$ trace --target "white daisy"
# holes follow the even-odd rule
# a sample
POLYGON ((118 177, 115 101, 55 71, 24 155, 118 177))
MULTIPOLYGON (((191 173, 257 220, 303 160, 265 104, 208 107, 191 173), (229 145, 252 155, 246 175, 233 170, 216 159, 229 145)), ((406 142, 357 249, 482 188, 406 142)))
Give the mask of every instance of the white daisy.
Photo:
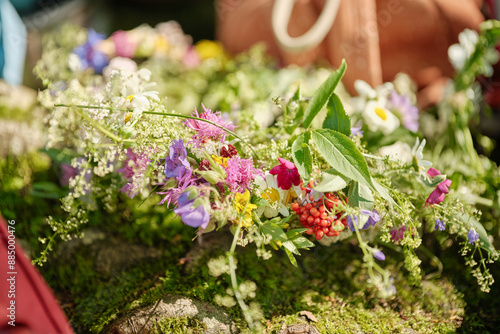
POLYGON ((369 101, 366 106, 363 112, 363 116, 365 123, 371 131, 376 132, 374 131, 380 130, 383 134, 388 135, 398 128, 400 124, 399 119, 395 115, 385 108, 384 104, 377 101, 369 101))
POLYGON ((293 189, 291 192, 290 190, 286 191, 278 187, 277 182, 276 176, 266 173, 265 175, 265 179, 261 177, 256 177, 255 182, 259 188, 257 191, 258 194, 269 203, 269 206, 262 206, 257 208, 256 212, 258 216, 262 216, 262 214, 267 218, 271 218, 277 216, 279 213, 285 217, 289 215, 289 212, 285 205, 285 203, 289 202, 292 195, 293 189))

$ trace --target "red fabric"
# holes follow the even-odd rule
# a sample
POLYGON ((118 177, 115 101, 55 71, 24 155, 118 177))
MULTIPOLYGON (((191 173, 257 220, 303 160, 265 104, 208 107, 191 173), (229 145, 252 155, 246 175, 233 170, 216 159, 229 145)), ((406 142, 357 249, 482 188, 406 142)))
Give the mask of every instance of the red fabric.
MULTIPOLYGON (((9 233, 8 223, 0 215, 0 333, 62 334, 74 333, 56 299, 52 292, 45 282, 40 274, 33 266, 19 245, 15 242, 15 264, 13 268, 10 267, 8 256, 9 246, 9 233), (9 318, 11 302, 15 301, 15 326, 9 325, 13 318, 9 318)), ((18 222, 10 226, 14 227, 13 234, 17 239, 17 225, 25 222, 18 222)))

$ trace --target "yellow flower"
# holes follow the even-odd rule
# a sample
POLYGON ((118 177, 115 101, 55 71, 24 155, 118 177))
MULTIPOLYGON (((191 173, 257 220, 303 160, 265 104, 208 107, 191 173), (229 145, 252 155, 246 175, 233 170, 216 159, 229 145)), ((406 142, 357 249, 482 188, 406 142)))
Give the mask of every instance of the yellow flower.
POLYGON ((212 155, 212 159, 218 164, 225 168, 227 168, 228 167, 227 162, 230 159, 228 158, 222 158, 224 157, 212 155))
POLYGON ((196 51, 201 59, 204 60, 210 58, 223 58, 227 55, 225 55, 225 51, 221 43, 207 40, 200 40, 195 46, 196 51))
POLYGON ((247 189, 243 194, 239 193, 235 193, 235 198, 234 207, 238 213, 242 214, 241 213, 245 210, 244 219, 243 217, 242 226, 244 227, 248 227, 252 225, 253 223, 251 215, 252 210, 256 209, 258 207, 254 204, 250 203, 250 193, 247 189))

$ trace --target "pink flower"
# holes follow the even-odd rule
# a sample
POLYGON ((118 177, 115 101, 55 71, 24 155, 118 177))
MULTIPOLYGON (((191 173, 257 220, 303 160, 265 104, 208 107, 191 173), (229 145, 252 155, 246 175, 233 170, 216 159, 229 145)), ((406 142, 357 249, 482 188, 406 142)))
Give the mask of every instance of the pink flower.
MULTIPOLYGON (((449 188, 451 185, 452 181, 448 179, 444 180, 446 181, 441 182, 431 194, 430 194, 425 203, 425 205, 434 204, 438 204, 444 201, 445 195, 449 193, 449 188)), ((431 177, 438 176, 436 175, 441 175, 440 171, 434 168, 430 168, 427 172, 431 177)))
POLYGON ((204 111, 200 116, 195 108, 192 114, 192 116, 204 119, 216 124, 222 127, 222 128, 206 122, 192 119, 188 119, 185 123, 186 125, 197 132, 193 137, 193 140, 199 144, 203 143, 208 140, 220 141, 221 143, 225 141, 226 133, 225 129, 232 131, 235 129, 235 126, 230 122, 223 119, 220 112, 213 112, 202 104, 204 111))
POLYGON ((132 198, 139 194, 144 186, 144 181, 145 174, 148 169, 148 165, 150 164, 150 160, 148 156, 145 152, 139 154, 135 153, 132 149, 128 148, 126 154, 128 159, 124 163, 124 167, 117 170, 125 175, 124 176, 130 181, 121 189, 121 193, 125 193, 131 198, 132 198))
POLYGON ((115 46, 115 53, 118 57, 133 58, 137 47, 136 43, 132 42, 126 32, 122 30, 118 30, 111 35, 111 38, 115 46))
POLYGON ((296 167, 293 163, 287 160, 282 158, 278 158, 280 165, 276 166, 270 170, 270 174, 275 175, 277 174, 277 182, 279 187, 285 190, 291 189, 292 185, 298 186, 300 183, 300 176, 296 167))
POLYGON ((227 168, 225 168, 227 175, 226 181, 232 191, 235 191, 240 193, 244 193, 246 189, 249 189, 252 181, 254 180, 257 175, 263 176, 262 171, 253 167, 252 159, 243 159, 236 156, 234 156, 227 161, 227 168))

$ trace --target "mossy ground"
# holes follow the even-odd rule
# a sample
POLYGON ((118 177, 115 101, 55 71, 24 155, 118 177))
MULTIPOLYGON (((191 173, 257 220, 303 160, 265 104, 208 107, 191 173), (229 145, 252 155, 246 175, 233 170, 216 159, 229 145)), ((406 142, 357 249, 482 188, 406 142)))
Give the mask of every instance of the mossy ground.
MULTIPOLYGON (((423 281, 421 288, 408 285, 399 253, 387 250, 385 264, 394 275, 397 295, 387 300, 378 299, 372 290, 366 288, 367 275, 360 260, 361 254, 355 244, 349 241, 326 247, 318 245, 298 258, 298 268, 293 267, 285 255, 277 251, 269 261, 258 260, 253 247, 239 248, 237 273, 240 280, 251 280, 257 284, 255 301, 262 307, 265 332, 276 333, 285 325, 309 321, 300 315, 300 311, 311 311, 319 321, 313 324, 322 333, 393 333, 397 332, 418 333, 496 333, 500 330, 498 288, 495 284, 489 294, 480 293, 474 280, 466 271, 462 260, 453 246, 437 253, 444 266, 442 277, 423 281)), ((98 228, 109 237, 119 238, 124 244, 141 244, 154 247, 163 254, 158 258, 145 260, 112 273, 99 272, 89 245, 79 246, 69 261, 57 256, 58 250, 54 250, 52 259, 39 269, 55 293, 77 333, 105 332, 116 319, 139 307, 153 304, 166 293, 179 294, 212 303, 216 294, 224 295, 230 284, 227 275, 216 278, 209 275, 206 262, 224 251, 216 248, 205 253, 196 266, 189 269, 179 262, 196 243, 193 229, 172 218, 164 206, 157 206, 154 198, 137 208, 133 208, 124 200, 115 213, 95 213, 86 228, 98 228)), ((12 161, 2 160, 2 177, 5 181, 1 190, 2 215, 19 223, 18 239, 23 239, 30 248, 33 257, 41 250, 37 236, 47 236, 50 232, 43 219, 45 215, 57 213, 58 201, 52 198, 36 196, 31 183, 33 179, 54 181, 54 169, 43 154, 38 153, 12 161), (29 179, 24 178, 21 165, 33 171, 29 179)), ((156 327, 158 332, 197 333, 204 325, 192 319, 180 318, 164 321, 156 327)), ((237 306, 226 309, 240 330, 246 331, 246 324, 241 311, 237 306)), ((495 278, 500 278, 499 265, 492 267, 495 278)), ((435 268, 424 263, 424 269, 431 273, 435 268)), ((432 249, 434 244, 426 243, 432 249)))

